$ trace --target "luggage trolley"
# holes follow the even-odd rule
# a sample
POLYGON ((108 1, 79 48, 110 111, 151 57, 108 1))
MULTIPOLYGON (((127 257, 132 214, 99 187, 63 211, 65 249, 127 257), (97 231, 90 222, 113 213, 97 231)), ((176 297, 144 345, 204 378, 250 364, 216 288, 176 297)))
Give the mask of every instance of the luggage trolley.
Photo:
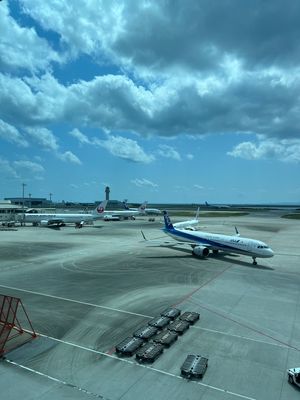
POLYGON ((155 343, 151 343, 149 342, 143 346, 137 351, 136 355, 136 359, 140 362, 154 362, 163 352, 163 345, 155 343))
POLYGON ((188 355, 185 360, 181 367, 181 374, 185 377, 189 379, 193 377, 198 378, 202 378, 208 366, 208 359, 199 355, 188 355))
POLYGON ((189 329, 189 323, 185 321, 178 320, 173 322, 166 328, 169 330, 177 333, 180 335, 182 335, 185 331, 189 329))
POLYGON ((196 321, 200 319, 200 314, 195 312, 185 312, 179 316, 179 319, 188 322, 190 324, 194 324, 196 321))
POLYGON ((138 330, 133 333, 133 336, 137 338, 140 338, 144 340, 148 340, 156 334, 157 334, 158 330, 157 328, 150 326, 145 326, 138 329, 138 330))
POLYGON ((132 356, 137 349, 144 343, 143 339, 134 337, 128 337, 125 339, 116 346, 116 352, 118 355, 131 356, 132 356))

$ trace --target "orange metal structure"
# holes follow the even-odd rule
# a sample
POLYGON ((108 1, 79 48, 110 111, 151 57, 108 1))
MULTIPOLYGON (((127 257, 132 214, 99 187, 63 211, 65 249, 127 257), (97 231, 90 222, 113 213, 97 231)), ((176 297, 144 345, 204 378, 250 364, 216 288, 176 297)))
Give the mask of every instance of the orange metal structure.
POLYGON ((20 298, 13 297, 0 294, 0 358, 6 352, 36 337, 37 336, 35 332, 24 307, 20 298), (21 338, 25 340, 18 340, 22 334, 26 334, 21 338), (23 327, 20 321, 22 317, 23 327), (31 330, 27 330, 28 326, 31 330))

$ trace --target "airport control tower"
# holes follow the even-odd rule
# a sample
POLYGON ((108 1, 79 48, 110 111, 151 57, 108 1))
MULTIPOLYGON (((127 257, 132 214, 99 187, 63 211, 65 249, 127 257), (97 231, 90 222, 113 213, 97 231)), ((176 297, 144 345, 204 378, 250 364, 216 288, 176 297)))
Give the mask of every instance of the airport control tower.
POLYGON ((105 196, 106 200, 109 200, 110 187, 109 189, 108 185, 105 189, 105 196))

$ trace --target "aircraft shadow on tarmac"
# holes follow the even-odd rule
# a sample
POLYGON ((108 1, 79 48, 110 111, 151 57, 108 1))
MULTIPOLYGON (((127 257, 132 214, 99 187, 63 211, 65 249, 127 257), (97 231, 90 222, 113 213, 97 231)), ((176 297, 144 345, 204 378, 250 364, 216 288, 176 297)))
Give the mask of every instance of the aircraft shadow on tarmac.
MULTIPOLYGON (((216 259, 221 261, 246 267, 256 269, 273 271, 275 269, 268 266, 260 265, 258 261, 258 265, 254 265, 250 262, 244 261, 241 260, 239 255, 226 253, 220 253, 216 254, 210 253, 208 257, 204 258, 199 257, 199 262, 210 259, 216 259)), ((189 258, 195 258, 190 249, 172 245, 154 246, 150 246, 153 247, 167 248, 171 249, 186 253, 188 254, 189 258)), ((154 258, 187 258, 187 256, 180 256, 176 255, 168 256, 163 256, 148 256, 142 257, 147 259, 154 258)))

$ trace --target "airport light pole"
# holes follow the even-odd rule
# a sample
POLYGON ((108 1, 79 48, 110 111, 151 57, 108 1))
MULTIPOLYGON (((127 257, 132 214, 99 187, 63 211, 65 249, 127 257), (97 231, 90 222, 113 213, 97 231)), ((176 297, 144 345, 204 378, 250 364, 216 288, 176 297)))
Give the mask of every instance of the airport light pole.
POLYGON ((24 205, 24 191, 26 184, 24 183, 22 183, 22 221, 21 226, 24 226, 25 224, 25 220, 24 205))

